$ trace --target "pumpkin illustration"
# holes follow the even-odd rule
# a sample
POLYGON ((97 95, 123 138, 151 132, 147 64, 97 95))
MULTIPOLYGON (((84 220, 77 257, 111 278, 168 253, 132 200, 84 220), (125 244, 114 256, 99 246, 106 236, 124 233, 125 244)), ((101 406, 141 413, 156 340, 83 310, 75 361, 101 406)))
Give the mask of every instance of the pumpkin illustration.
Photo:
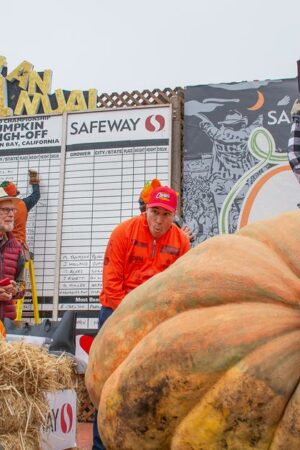
POLYGON ((217 236, 195 247, 168 268, 128 294, 121 304, 100 330, 92 345, 86 376, 86 384, 92 401, 99 410, 98 423, 100 434, 107 449, 138 450, 219 450, 223 449, 246 450, 250 449, 295 450, 300 448, 300 390, 298 386, 300 374, 300 211, 283 214, 276 218, 246 226, 233 235, 217 236))

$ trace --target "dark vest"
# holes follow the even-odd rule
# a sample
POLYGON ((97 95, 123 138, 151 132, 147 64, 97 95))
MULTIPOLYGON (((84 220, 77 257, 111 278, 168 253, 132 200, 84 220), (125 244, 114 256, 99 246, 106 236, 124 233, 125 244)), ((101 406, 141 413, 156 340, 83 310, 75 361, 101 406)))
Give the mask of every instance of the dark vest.
MULTIPOLYGON (((19 258, 22 253, 22 248, 12 233, 7 233, 8 239, 4 245, 1 249, 0 254, 0 279, 7 278, 14 280, 17 273, 18 263, 19 258)), ((6 317, 12 320, 16 319, 16 300, 12 299, 12 300, 5 302, 0 302, 0 318, 1 320, 6 317)))

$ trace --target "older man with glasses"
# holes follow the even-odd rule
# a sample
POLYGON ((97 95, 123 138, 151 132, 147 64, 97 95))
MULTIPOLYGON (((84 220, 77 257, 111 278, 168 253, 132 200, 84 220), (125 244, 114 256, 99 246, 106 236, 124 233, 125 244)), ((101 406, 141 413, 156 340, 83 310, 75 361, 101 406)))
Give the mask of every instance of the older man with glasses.
POLYGON ((0 319, 9 318, 13 320, 16 318, 16 300, 23 297, 25 291, 24 274, 24 270, 25 258, 21 246, 13 234, 15 209, 14 204, 16 200, 14 197, 9 197, 2 187, 0 190, 0 319))

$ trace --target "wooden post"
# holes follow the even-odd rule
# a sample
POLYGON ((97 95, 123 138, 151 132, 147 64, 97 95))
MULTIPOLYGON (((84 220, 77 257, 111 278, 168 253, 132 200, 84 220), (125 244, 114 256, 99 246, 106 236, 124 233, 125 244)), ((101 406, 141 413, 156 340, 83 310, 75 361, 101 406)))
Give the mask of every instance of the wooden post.
POLYGON ((181 215, 182 196, 181 187, 182 165, 182 99, 177 95, 171 96, 172 112, 172 132, 171 155, 171 187, 177 191, 180 195, 180 203, 178 207, 178 214, 181 215))

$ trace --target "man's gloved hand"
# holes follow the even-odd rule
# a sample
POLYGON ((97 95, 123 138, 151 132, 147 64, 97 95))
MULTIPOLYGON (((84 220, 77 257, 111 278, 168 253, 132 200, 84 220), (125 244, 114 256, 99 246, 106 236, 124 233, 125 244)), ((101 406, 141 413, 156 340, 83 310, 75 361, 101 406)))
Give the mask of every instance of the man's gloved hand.
POLYGON ((294 103, 291 111, 291 115, 300 115, 300 101, 298 98, 294 103))
POLYGON ((193 242, 194 241, 194 237, 192 229, 187 225, 185 224, 183 224, 181 228, 182 231, 186 234, 189 239, 190 242, 193 242))
POLYGON ((40 183, 39 176, 37 171, 33 169, 29 169, 29 184, 38 184, 40 183))

